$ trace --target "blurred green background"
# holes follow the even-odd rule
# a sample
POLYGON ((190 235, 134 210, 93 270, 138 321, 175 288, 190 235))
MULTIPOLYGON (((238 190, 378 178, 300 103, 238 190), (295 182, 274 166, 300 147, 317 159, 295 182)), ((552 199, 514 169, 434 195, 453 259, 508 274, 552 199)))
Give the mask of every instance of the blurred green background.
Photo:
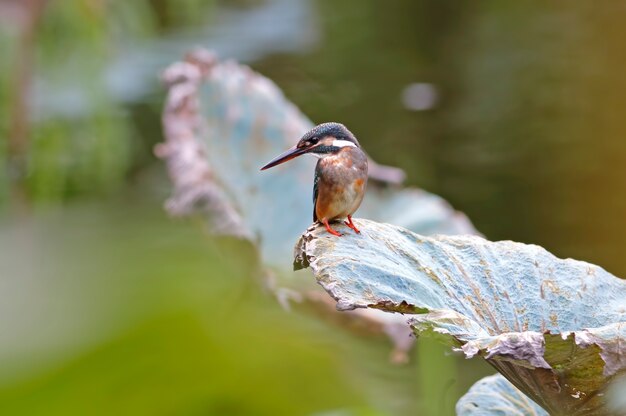
POLYGON ((170 220, 160 208, 170 189, 162 163, 154 158, 151 147, 162 140, 159 115, 165 94, 156 75, 196 44, 216 50, 221 57, 240 59, 270 78, 315 122, 334 120, 348 125, 375 160, 404 168, 410 183, 441 195, 466 214, 487 237, 540 244, 557 255, 595 262, 618 276, 626 276, 626 192, 626 94, 625 1, 532 2, 400 0, 394 2, 309 0, 0 0, 0 338, 0 414, 353 415, 452 415, 455 401, 475 380, 493 372, 484 362, 461 360, 431 340, 421 340, 408 367, 388 364, 389 347, 385 341, 356 337, 307 315, 285 312, 251 277, 255 270, 254 255, 232 258, 233 246, 204 235, 198 223, 170 220))

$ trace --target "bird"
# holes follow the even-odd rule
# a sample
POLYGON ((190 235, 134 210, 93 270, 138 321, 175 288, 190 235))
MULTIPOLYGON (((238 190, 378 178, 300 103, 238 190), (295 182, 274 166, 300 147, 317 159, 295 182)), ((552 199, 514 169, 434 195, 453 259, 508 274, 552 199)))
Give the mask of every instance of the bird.
POLYGON ((352 221, 352 216, 360 206, 366 190, 368 175, 368 159, 355 136, 343 124, 335 122, 327 122, 316 126, 302 136, 295 145, 267 163, 261 170, 265 170, 293 159, 304 154, 312 155, 318 158, 315 170, 313 193, 313 221, 324 225, 327 231, 334 236, 339 237, 343 235, 331 227, 329 223, 336 220, 346 218, 345 224, 359 235, 360 231, 352 221))

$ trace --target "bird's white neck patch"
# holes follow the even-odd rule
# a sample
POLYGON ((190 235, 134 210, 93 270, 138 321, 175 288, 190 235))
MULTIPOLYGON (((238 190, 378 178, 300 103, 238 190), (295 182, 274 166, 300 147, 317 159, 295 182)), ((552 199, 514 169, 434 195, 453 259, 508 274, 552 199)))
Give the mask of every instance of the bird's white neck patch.
POLYGON ((344 140, 335 139, 332 143, 332 146, 337 147, 341 147, 339 148, 346 147, 356 147, 356 144, 350 141, 344 140))

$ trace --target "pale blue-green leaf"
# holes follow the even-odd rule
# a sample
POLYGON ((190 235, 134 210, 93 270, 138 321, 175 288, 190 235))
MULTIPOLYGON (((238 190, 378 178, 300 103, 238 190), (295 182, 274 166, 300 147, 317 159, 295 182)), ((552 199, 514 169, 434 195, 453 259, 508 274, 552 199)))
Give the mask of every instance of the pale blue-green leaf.
POLYGON ((607 397, 609 408, 612 411, 616 414, 626 414, 626 372, 619 377, 616 377, 613 381, 609 387, 607 391, 607 397))
POLYGON ((363 234, 357 235, 344 228, 345 236, 340 238, 329 235, 322 227, 313 227, 307 230, 296 246, 296 265, 311 267, 318 281, 336 300, 340 309, 375 308, 397 312, 415 314, 409 321, 417 333, 436 333, 463 351, 467 357, 483 356, 521 390, 553 414, 606 414, 605 402, 601 391, 615 374, 626 371, 626 282, 613 276, 598 266, 579 261, 558 259, 541 247, 508 241, 492 242, 476 236, 445 236, 425 237, 396 226, 365 220, 357 220, 363 234))
POLYGON ((456 410, 457 416, 548 416, 547 412, 531 400, 516 388, 501 375, 497 374, 483 378, 474 384, 466 394, 460 398, 456 405, 456 410))

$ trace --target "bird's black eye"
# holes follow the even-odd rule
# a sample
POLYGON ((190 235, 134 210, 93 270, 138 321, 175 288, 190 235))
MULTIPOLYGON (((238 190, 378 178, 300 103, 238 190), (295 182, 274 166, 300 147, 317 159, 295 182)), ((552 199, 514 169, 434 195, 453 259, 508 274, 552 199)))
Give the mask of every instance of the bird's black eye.
POLYGON ((317 137, 312 137, 305 142, 305 146, 309 146, 317 144, 319 140, 317 137))

